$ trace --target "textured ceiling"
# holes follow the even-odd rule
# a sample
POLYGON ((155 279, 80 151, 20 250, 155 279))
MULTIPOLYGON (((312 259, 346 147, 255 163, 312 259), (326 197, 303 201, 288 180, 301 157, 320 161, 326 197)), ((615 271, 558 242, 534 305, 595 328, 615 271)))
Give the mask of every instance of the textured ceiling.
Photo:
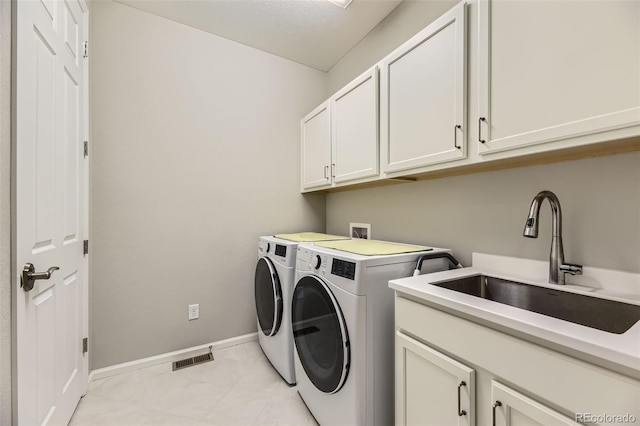
POLYGON ((122 3, 148 12, 291 60, 326 72, 403 0, 354 0, 346 10, 324 0, 116 0, 122 3))

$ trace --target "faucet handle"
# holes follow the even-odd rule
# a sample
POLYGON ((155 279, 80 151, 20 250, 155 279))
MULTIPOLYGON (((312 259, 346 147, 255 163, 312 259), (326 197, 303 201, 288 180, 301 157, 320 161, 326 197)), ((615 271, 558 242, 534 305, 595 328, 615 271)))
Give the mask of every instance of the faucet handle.
POLYGON ((562 263, 559 268, 561 273, 567 273, 573 275, 582 275, 583 269, 582 265, 567 263, 562 263))

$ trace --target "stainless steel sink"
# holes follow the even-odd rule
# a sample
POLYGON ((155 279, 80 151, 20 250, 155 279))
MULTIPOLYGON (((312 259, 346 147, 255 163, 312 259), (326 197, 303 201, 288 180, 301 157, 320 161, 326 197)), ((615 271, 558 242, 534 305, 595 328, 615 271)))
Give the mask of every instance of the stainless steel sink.
POLYGON ((631 304, 562 291, 515 282, 483 275, 475 275, 467 277, 435 283, 433 285, 545 315, 611 333, 622 334, 634 325, 640 318, 640 306, 631 304))

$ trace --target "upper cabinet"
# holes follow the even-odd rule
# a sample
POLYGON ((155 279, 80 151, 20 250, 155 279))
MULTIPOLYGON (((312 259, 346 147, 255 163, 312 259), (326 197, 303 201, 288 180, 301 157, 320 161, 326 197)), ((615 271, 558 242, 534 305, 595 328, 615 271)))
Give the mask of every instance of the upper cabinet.
POLYGON ((476 141, 480 155, 486 160, 494 153, 530 146, 537 147, 525 153, 575 146, 640 135, 640 1, 519 2, 479 0, 478 66, 479 104, 476 141))
POLYGON ((466 3, 460 3, 405 43, 381 62, 380 126, 381 130, 381 166, 384 173, 403 171, 466 157, 466 8, 466 3))
POLYGON ((610 153, 640 149, 640 1, 617 0, 601 1, 509 1, 476 0, 462 1, 384 58, 375 66, 357 78, 302 120, 302 192, 322 190, 386 179, 414 179, 434 173, 443 176, 445 169, 466 168, 476 171, 527 163, 528 158, 548 161, 593 153, 610 153), (473 17, 473 31, 468 31, 468 15, 473 17), (467 117, 468 98, 475 104, 467 117))
POLYGON ((374 67, 358 77, 301 120, 302 136, 302 191, 317 190, 338 186, 345 183, 360 182, 378 178, 379 174, 378 109, 378 76, 377 67, 374 67))
POLYGON ((378 145, 378 78, 377 67, 374 67, 354 80, 342 89, 331 98, 332 126, 332 175, 334 183, 340 183, 379 175, 378 145))
POLYGON ((330 173, 331 155, 330 102, 326 101, 301 120, 301 167, 302 189, 320 189, 331 185, 330 173))

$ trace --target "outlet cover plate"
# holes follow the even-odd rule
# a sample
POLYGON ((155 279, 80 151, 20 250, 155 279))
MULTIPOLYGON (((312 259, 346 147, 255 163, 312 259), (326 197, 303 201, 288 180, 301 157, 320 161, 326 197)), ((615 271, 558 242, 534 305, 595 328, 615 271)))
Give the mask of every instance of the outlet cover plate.
POLYGON ((352 238, 371 239, 371 224, 365 223, 350 223, 349 230, 349 234, 352 238))

